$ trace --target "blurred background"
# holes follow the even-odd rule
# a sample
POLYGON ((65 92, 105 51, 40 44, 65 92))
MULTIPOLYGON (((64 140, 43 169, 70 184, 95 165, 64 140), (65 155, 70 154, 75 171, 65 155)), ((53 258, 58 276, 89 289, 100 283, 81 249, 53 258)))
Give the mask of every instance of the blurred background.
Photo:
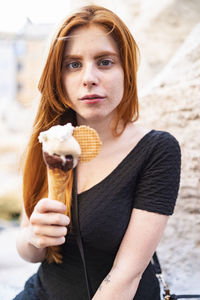
POLYGON ((141 54, 140 68, 138 74, 138 84, 140 100, 140 123, 150 128, 169 131, 176 137, 182 147, 182 173, 180 190, 175 213, 170 219, 163 238, 158 248, 158 252, 166 278, 170 285, 173 292, 180 293, 200 293, 200 141, 200 0, 121 0, 105 1, 101 0, 91 1, 66 0, 48 1, 30 0, 4 1, 0 0, 0 131, 1 142, 0 147, 0 293, 0 300, 12 299, 23 287, 24 281, 38 268, 38 264, 34 265, 23 261, 17 254, 15 247, 15 242, 18 230, 22 201, 21 169, 23 164, 24 153, 39 99, 39 94, 37 86, 48 49, 52 34, 68 13, 75 8, 84 4, 93 3, 107 7, 117 13, 127 24, 139 46, 141 54))

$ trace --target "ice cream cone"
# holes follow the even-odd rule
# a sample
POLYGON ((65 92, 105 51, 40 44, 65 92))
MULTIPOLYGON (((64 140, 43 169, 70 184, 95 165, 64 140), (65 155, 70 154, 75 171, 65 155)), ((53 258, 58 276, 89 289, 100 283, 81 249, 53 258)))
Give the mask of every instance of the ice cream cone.
MULTIPOLYGON (((65 204, 65 193, 67 182, 68 172, 65 172, 59 169, 51 169, 47 167, 48 177, 48 198, 57 200, 65 204)), ((57 263, 61 263, 62 261, 62 255, 59 250, 61 250, 59 246, 55 246, 51 247, 47 247, 47 253, 46 258, 50 263, 54 261, 57 263)), ((68 214, 67 210, 65 214, 68 214)))
MULTIPOLYGON (((66 192, 69 170, 71 170, 77 165, 78 161, 83 162, 87 162, 96 157, 99 152, 101 144, 98 134, 95 130, 87 126, 79 126, 74 128, 70 123, 63 126, 58 125, 53 127, 46 131, 41 133, 39 137, 40 142, 43 144, 43 154, 44 160, 47 166, 48 178, 48 197, 51 199, 60 201, 65 204, 69 203, 68 208, 70 211, 70 201, 66 202, 66 192)), ((49 263, 53 262, 60 263, 62 262, 62 254, 60 253, 61 247, 57 246, 47 247, 46 259, 49 263)), ((66 214, 70 213, 68 210, 66 214)))
POLYGON ((65 204, 65 191, 67 182, 68 172, 65 172, 59 169, 53 169, 47 168, 48 174, 48 196, 50 199, 54 199, 59 201, 65 204))

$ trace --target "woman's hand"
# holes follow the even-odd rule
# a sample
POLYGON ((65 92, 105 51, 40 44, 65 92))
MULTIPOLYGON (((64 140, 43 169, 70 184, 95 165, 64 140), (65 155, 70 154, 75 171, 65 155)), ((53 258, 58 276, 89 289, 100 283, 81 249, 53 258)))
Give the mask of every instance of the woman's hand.
POLYGON ((39 201, 36 205, 29 220, 26 214, 24 208, 23 209, 21 224, 21 229, 18 236, 16 245, 19 254, 24 260, 35 263, 40 262, 44 260, 46 256, 46 247, 53 246, 62 245, 65 241, 65 237, 67 233, 67 226, 70 222, 69 217, 65 215, 66 210, 66 206, 62 203, 56 200, 52 200, 45 198, 39 201))
POLYGON ((56 200, 52 200, 47 198, 43 198, 37 203, 31 216, 27 232, 28 236, 28 242, 37 248, 41 249, 46 247, 60 245, 65 242, 65 237, 67 233, 67 226, 70 221, 69 217, 64 214, 66 210, 66 206, 62 203, 56 200))

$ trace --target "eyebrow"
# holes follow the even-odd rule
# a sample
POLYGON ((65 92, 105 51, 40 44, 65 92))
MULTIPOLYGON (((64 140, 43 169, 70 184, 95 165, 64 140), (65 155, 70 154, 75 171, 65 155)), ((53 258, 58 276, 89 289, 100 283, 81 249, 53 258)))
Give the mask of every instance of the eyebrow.
MULTIPOLYGON (((94 56, 96 57, 93 58, 97 59, 107 56, 112 56, 119 57, 118 53, 110 51, 104 51, 102 52, 101 52, 94 56)), ((63 59, 63 61, 67 59, 82 59, 82 56, 70 54, 69 55, 65 55, 63 59)))

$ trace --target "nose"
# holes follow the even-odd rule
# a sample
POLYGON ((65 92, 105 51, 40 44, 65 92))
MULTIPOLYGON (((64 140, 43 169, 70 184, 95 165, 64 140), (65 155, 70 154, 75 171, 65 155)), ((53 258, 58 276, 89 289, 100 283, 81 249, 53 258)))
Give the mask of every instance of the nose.
POLYGON ((90 63, 86 65, 83 69, 83 79, 82 77, 83 86, 87 87, 91 88, 89 87, 96 86, 98 83, 98 71, 92 63, 90 63))

